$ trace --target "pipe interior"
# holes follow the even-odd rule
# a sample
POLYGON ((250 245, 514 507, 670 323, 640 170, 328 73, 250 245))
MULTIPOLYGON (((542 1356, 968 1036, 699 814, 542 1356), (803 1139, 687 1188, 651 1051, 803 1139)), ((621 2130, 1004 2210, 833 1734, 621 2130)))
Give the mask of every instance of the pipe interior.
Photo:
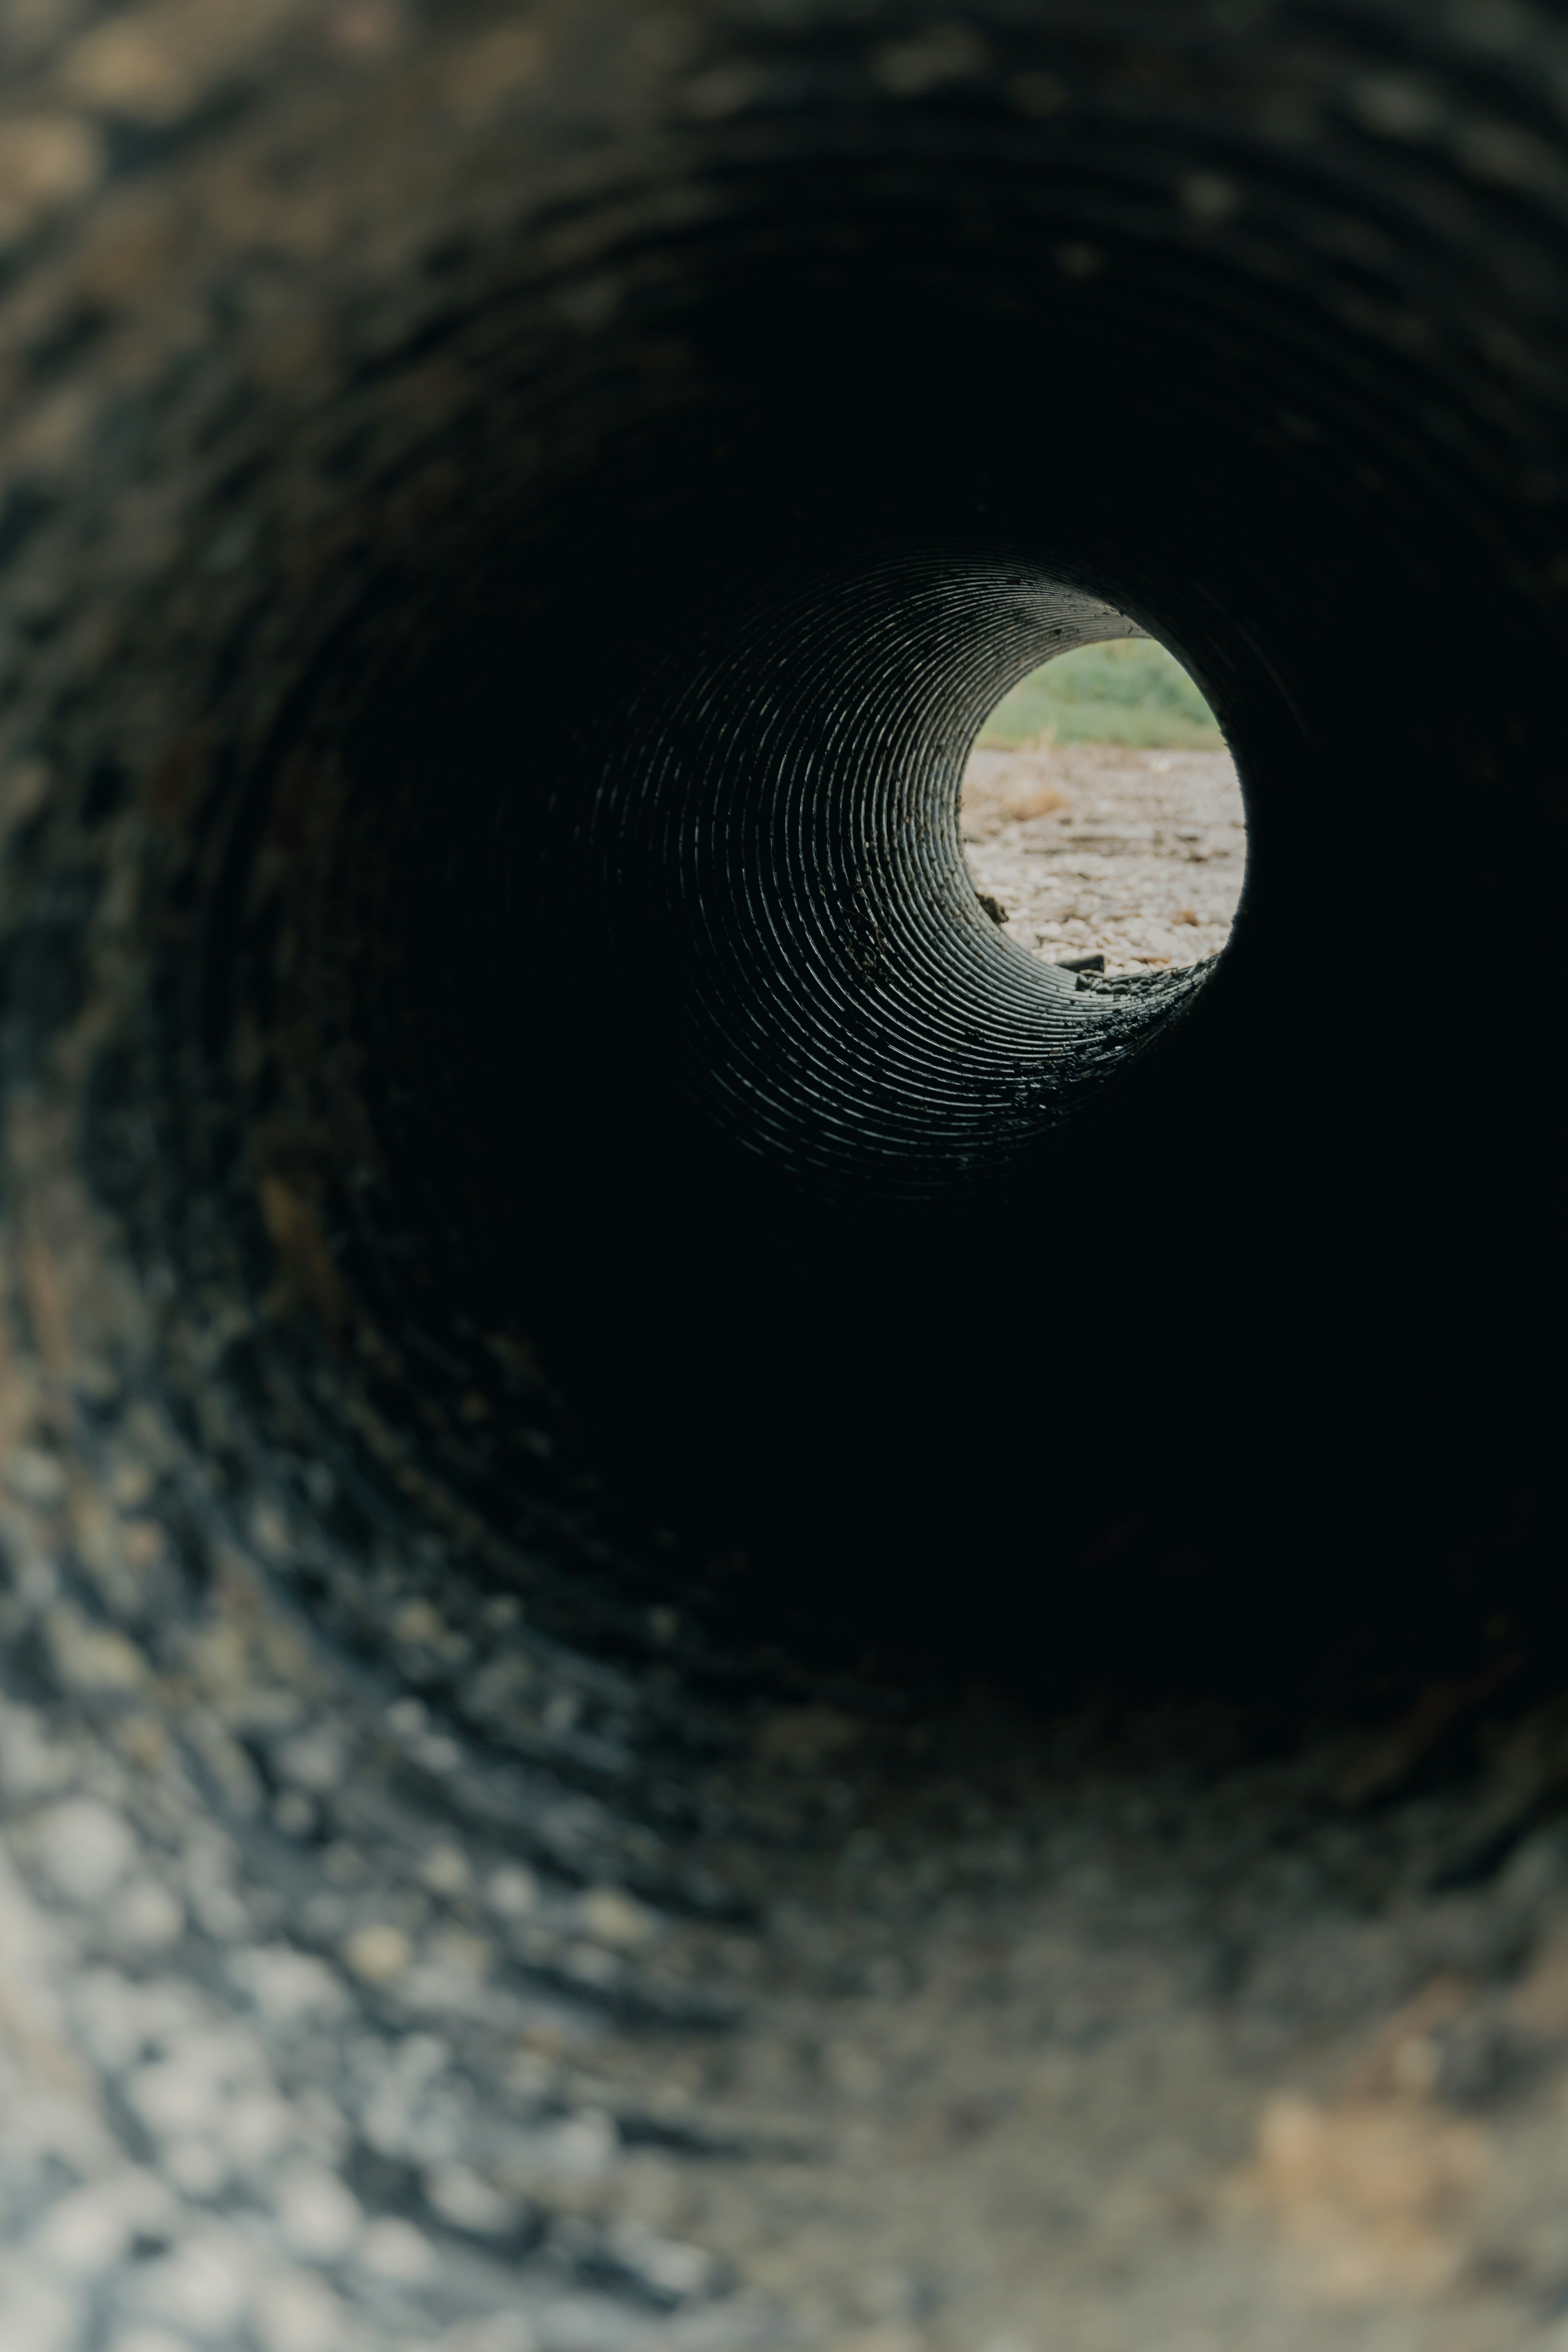
POLYGON ((917 1644, 946 1644, 953 1562, 978 1575, 987 1635, 1044 1610, 1098 1529, 1173 1496, 1219 1560, 1288 1493, 1301 1549, 1379 1548, 1416 1507, 1423 1527, 1491 1503, 1486 1445, 1454 1447, 1454 1355, 1498 1347, 1510 1285, 1456 1241, 1451 1204, 1483 1180, 1486 1097, 1523 1100, 1528 1045, 1427 942, 1453 831, 1485 800, 1469 881, 1478 904, 1507 903, 1545 732, 1546 419, 1531 383, 1482 365, 1468 324, 1485 269, 1473 237, 1435 244, 1419 174, 1394 182, 1364 131, 1303 152, 1258 133, 1215 198, 1203 121, 1101 131, 1091 161, 1041 121, 971 98, 858 117, 852 142, 741 110, 642 164, 635 194, 580 183, 520 246, 432 192, 377 292, 235 298, 226 336, 128 416, 122 468, 170 487, 157 532, 93 561, 126 591, 83 706, 48 611, 44 558, 33 689, 79 790, 73 815, 28 851, 40 876, 89 854, 137 877, 89 1090, 96 1194, 128 1233, 184 1423, 237 1484, 331 1480, 369 1516, 426 1509, 502 1563, 536 1541, 747 1560, 747 1607, 766 1620, 790 1559, 864 1628, 888 1603, 917 1644), (964 873, 954 816, 964 752, 989 706, 1046 652, 1136 627, 1173 647, 1219 713, 1249 796, 1249 890, 1230 948, 1211 970, 1102 992, 1044 970, 994 934, 964 873), (1354 801, 1380 940, 1312 821, 1325 791, 1354 801), (1161 1375, 1168 1332, 1205 1334, 1202 1377, 1161 1375), (1022 1315, 986 1294, 1002 1265, 1044 1303, 1022 1315), (1354 254, 1331 223, 1378 219, 1354 254))
MULTIPOLYGON (((1469 1986, 1431 2076, 1521 2046, 1542 2104, 1499 2090, 1490 2309, 1516 2342, 1562 2298, 1533 2134, 1559 2093, 1507 2004, 1561 1926, 1561 1601, 1551 1534, 1552 1396, 1537 1375, 1553 1281, 1563 509, 1558 126, 1543 9, 979 7, 967 29, 841 10, 351 11, 353 54, 293 16, 213 5, 240 59, 67 102, 102 114, 103 188, 12 244, 0 327, 22 410, 6 507, 5 1140, 20 1472, 5 1489, 6 1687, 75 1755, 183 1940, 124 1957, 120 1903, 49 1904, 70 1999, 105 1966, 235 2015, 369 2218, 412 2217, 440 2259, 424 2284, 333 2275, 381 2327, 436 2341, 515 2301, 540 2352, 670 2343, 1002 2344, 1324 2343, 1323 2318, 1227 2232, 1268 2100, 1341 2080, 1430 1981, 1469 1986), (964 871, 955 817, 964 752, 991 704, 1049 650, 1136 627, 1177 654, 1222 721, 1248 796, 1247 895, 1212 967, 1103 993, 1040 967, 995 934, 964 871), (294 2029, 245 1990, 277 1948, 325 1972, 340 2007, 294 2029)), ((179 2197, 273 2215, 272 2156, 179 2197)), ((1402 2306, 1343 2340, 1411 2342, 1402 2306)))

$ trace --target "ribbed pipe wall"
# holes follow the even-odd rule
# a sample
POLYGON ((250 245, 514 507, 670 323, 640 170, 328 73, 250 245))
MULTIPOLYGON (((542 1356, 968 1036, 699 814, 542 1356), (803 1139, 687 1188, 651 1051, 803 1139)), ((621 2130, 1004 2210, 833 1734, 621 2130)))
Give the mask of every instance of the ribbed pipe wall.
POLYGON ((964 763, 984 718, 1020 675, 1074 646, 1137 633, 1137 625, 1083 591, 1015 565, 907 559, 855 578, 812 584, 688 655, 676 685, 661 677, 620 722, 623 738, 582 826, 582 844, 627 948, 663 961, 685 1034, 685 1083, 710 1117, 777 1168, 899 1193, 928 1191, 1025 1151, 1186 999, 1196 977, 1107 1000, 1001 937, 980 906, 963 859, 956 816, 964 763))
POLYGON ((1518 2346, 1563 2307, 1563 2246, 1541 2151, 1562 2128, 1563 1729, 1559 1479, 1562 700, 1568 569, 1568 35, 1546 0, 759 0, 60 2, 0 10, 0 1758, 23 1906, 2 1880, 0 2026, 38 2051, 39 2114, 81 2094, 75 2155, 145 2188, 187 2267, 89 2200, 49 2235, 65 2174, 24 2147, 12 2213, 47 2342, 472 2347, 496 2318, 537 2352, 1079 2345, 1518 2346), (1103 995, 998 938, 965 877, 954 816, 964 752, 989 704, 1051 648, 1115 632, 1127 615, 1181 656, 1219 715, 1249 793, 1248 903, 1213 970, 1103 995), (1249 2184, 1289 2146, 1410 2147, 1426 2189, 1350 2244, 1399 2257, 1366 2311, 1296 2299, 1249 2184), (193 2154, 184 2098, 241 2047, 246 2067, 193 2154), (94 2038, 105 1980, 167 2049, 94 2038), (48 2247, 106 2254, 85 2285, 48 2247))

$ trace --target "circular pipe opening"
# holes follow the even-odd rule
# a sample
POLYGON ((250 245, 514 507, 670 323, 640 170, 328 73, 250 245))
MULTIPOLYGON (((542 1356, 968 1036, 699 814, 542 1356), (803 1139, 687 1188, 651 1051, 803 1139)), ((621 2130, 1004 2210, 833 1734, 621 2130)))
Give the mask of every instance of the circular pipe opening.
MULTIPOLYGON (((1517 1500, 1545 1453, 1535 1400, 1473 1367, 1525 1365, 1543 1297, 1555 716, 1563 498, 1547 20, 1249 12, 1224 35, 1110 0, 1083 35, 983 9, 974 26, 646 20, 576 5, 534 22, 359 11, 329 28, 214 4, 193 47, 161 13, 60 34, 30 121, 0 129, 8 365, 24 391, 0 534, 18 660, 5 705, 8 1388, 6 1656, 40 1792, 22 1845, 68 1988, 167 1970, 249 2032, 326 2139, 369 2214, 417 2221, 434 2341, 515 2271, 544 2352, 612 2339, 602 2297, 737 2334, 994 2343, 1046 2310, 1071 2334, 1211 2334, 1217 2307, 1260 2338, 1317 2340, 1261 2261, 1242 2281, 1184 2201, 1154 2211, 1137 2278, 1113 2223, 1149 2145, 1148 2081, 1175 2047, 1169 2178, 1282 2182, 1253 2126, 1333 2051, 1346 2060, 1465 2017, 1484 2043, 1555 1916, 1553 1732, 1508 1728, 1547 1688, 1515 1652, 1562 1653, 1517 1500), (963 869, 958 777, 985 712, 1053 644, 1134 624, 1176 649, 1222 719, 1249 791, 1249 892, 1223 960, 1103 998, 998 936, 963 869), (340 2005, 308 2034, 267 2004, 280 1944, 340 2005), (1508 969, 1433 956, 1433 913, 1459 897, 1508 969), (1440 1952, 1477 1991, 1417 2030, 1398 2005, 1440 1952), (1066 2168, 1088 2189, 1054 2237, 1014 2193, 1066 2168), (777 2242, 807 2158, 839 2236, 777 2242), (454 2126, 438 2162, 399 2054, 414 2046, 454 2126), (1328 791, 1357 813, 1356 887, 1320 823, 1328 791), (1107 1994, 1105 1920, 1150 1973, 1107 1994), (83 1765, 63 1819, 41 1719, 83 1765), (634 2150, 669 2158, 680 2196, 652 2198, 634 2150)), ((1485 2258, 1515 2336, 1551 2298, 1519 2206, 1485 2258)), ((283 2245, 282 2156, 233 2189, 283 2245)), ((1381 2109, 1448 2076, 1423 2042, 1381 2109)), ((342 2295, 388 2310, 344 2253, 342 2295)))
POLYGON ((1055 656, 1010 691, 987 719, 965 768, 959 814, 967 863, 983 908, 1009 939, 1091 991, 1104 981, 1127 982, 1155 970, 1203 965, 1223 951, 1239 908, 1245 877, 1245 813, 1236 770, 1213 714, 1173 656, 1152 640, 1140 636, 1055 656))
POLYGON ((615 911, 646 968, 679 966, 678 996, 662 1009, 689 1056, 683 1086, 737 1141, 783 1173, 896 1195, 927 1193, 1017 1160, 1173 1018, 1191 984, 1099 992, 1019 956, 979 905, 958 843, 957 800, 965 761, 982 716, 1004 689, 1053 652, 1134 635, 1137 625, 1082 589, 1014 563, 959 564, 911 557, 856 578, 810 584, 704 647, 699 662, 641 703, 625 730, 626 747, 596 782, 589 846, 610 896, 628 875, 637 910, 615 911))
MULTIPOLYGON (((1233 1257, 1235 1202, 1264 1242, 1268 1279, 1198 1302, 1185 1277, 1088 1254, 1066 1265, 1058 1307, 1092 1359, 1109 1332, 1213 1319, 1235 1330, 1237 1444, 1262 1490, 1318 1406, 1311 1368, 1333 1314, 1365 1290, 1365 1250, 1419 1294, 1418 1246, 1366 1242, 1333 1139, 1404 1153, 1451 1053, 1435 1033, 1406 1036, 1391 1076, 1339 977, 1364 953, 1359 915, 1335 909, 1309 817, 1325 745, 1360 801, 1366 863, 1422 895, 1394 774, 1396 724, 1343 658, 1336 602, 1350 548, 1394 661, 1438 689, 1433 603, 1484 562, 1458 509, 1440 506, 1396 395, 1407 353, 1358 377, 1325 327, 1305 392, 1301 297, 1257 307, 1239 351, 1211 304, 1160 319, 1169 360, 1155 408, 1132 360, 1152 327, 1155 256, 1084 273, 1024 231, 1029 166, 997 150, 983 234, 936 202, 947 163, 897 196, 852 177, 830 194, 767 168, 697 226, 584 215, 571 281, 601 289, 602 317, 566 332, 558 278, 511 280, 486 246, 388 326, 316 406, 252 369, 191 489, 181 564, 137 617, 77 757, 110 778, 134 740, 154 824, 141 920, 154 970, 132 1081, 158 1118, 99 1122, 177 1297, 215 1283, 236 1303, 249 1431, 277 1407, 307 1452, 347 1443, 358 1479, 411 1476, 500 1528, 571 1509, 562 1480, 607 1475, 640 1525, 694 1524, 745 1553, 937 1558, 964 1539, 969 1462, 980 1460, 1006 1549, 1071 1559, 1087 1524, 1204 1456, 1188 1400, 1171 1399, 1128 1456, 1105 1426, 1076 1433, 1040 1512, 1041 1376, 1026 1368, 987 1428, 970 1372, 986 1323, 966 1257, 977 1220, 1028 1243, 1052 1217, 1135 1232, 1146 1165, 1226 1171, 1183 1203, 1198 1258, 1233 1257), (1223 965, 1098 980, 1052 971, 997 933, 965 869, 956 811, 966 753, 988 710, 1051 649, 1143 630, 1176 646, 1221 716, 1250 795, 1249 892, 1223 965), (1026 349, 1072 348, 1058 403, 1077 461, 1019 498, 1040 425, 1025 364, 977 384, 956 353, 987 320, 1026 349), (1239 1369, 1291 1327, 1286 1407, 1239 1369), (163 701, 128 735, 111 713, 153 677, 163 701)), ((1473 788, 1461 730, 1427 763, 1434 842, 1473 788)), ((1215 302, 1244 263, 1218 244, 1204 261, 1215 302)))

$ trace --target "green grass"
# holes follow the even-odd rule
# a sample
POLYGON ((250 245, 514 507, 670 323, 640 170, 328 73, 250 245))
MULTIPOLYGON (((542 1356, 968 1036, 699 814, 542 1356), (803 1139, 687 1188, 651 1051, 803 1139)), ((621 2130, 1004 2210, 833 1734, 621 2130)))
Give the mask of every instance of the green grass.
POLYGON ((1218 749, 1224 740, 1208 706, 1185 670, 1164 647, 1149 640, 1122 640, 1092 646, 1057 657, 1023 679, 993 711, 979 738, 982 744, 1012 747, 1040 741, 1119 743, 1141 747, 1218 749))

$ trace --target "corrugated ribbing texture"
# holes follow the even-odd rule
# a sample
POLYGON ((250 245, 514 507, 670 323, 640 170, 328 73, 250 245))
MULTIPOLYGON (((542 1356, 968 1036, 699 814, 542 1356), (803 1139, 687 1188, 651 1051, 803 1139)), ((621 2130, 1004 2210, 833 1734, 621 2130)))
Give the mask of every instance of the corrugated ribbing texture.
POLYGON ((1190 998, 1203 973, 1154 981, 1119 999, 1092 995, 1002 934, 980 905, 963 857, 956 813, 966 755, 987 714, 1017 679, 1051 656, 1097 641, 1142 634, 1137 624, 1079 587, 1030 567, 910 554, 854 575, 830 577, 745 616, 643 698, 597 800, 588 832, 625 931, 639 940, 656 930, 683 966, 675 991, 690 1034, 689 1077, 714 1114, 752 1150, 800 1171, 920 1192, 1024 1150, 1190 998))

